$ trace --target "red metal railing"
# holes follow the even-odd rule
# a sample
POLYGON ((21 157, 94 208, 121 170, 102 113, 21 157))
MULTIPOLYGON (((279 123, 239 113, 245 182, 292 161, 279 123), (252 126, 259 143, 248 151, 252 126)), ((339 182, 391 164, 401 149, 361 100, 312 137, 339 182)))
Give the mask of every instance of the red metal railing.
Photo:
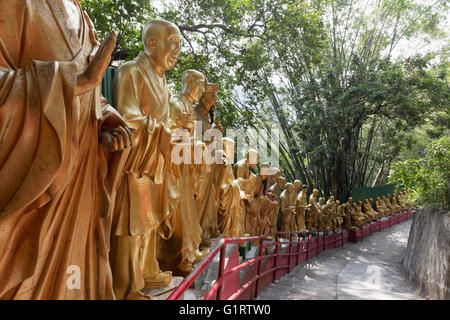
MULTIPOLYGON (((331 233, 323 232, 277 232, 274 234, 259 236, 221 239, 217 245, 193 271, 170 295, 166 300, 178 300, 193 284, 200 274, 217 255, 220 254, 218 276, 216 280, 207 293, 202 298, 202 300, 222 300, 223 296, 223 286, 226 279, 231 275, 255 264, 256 264, 256 274, 239 287, 240 288, 227 298, 229 300, 237 300, 248 290, 254 285, 254 291, 252 295, 255 299, 262 289, 261 284, 261 279, 272 273, 272 282, 281 277, 277 277, 278 271, 288 269, 283 275, 290 272, 294 267, 305 261, 318 255, 320 252, 329 248, 339 247, 343 245, 346 239, 344 236, 345 231, 339 232, 331 231, 331 233), (242 263, 232 268, 225 272, 225 265, 227 245, 239 243, 259 241, 259 247, 258 256, 242 263), (274 260, 273 267, 263 271, 263 260, 269 261, 270 258, 274 260), (276 246, 272 253, 265 254, 264 249, 276 246), (289 237, 289 242, 279 240, 282 235, 289 237), (279 264, 283 257, 287 257, 287 264, 279 264), (287 245, 287 250, 280 252, 280 246, 287 245), (264 243, 265 240, 272 240, 275 235, 275 241, 268 243, 264 243)), ((412 212, 409 210, 406 212, 401 213, 402 219, 398 217, 393 218, 389 217, 389 224, 396 223, 412 217, 412 212)), ((380 230, 377 224, 377 228, 368 228, 368 234, 380 230)), ((350 240, 355 237, 349 237, 350 240)))

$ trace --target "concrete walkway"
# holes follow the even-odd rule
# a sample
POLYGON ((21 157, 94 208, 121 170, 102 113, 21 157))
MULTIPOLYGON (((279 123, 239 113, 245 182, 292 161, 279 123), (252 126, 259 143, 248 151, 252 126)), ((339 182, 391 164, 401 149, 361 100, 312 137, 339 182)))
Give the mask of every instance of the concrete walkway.
POLYGON ((257 300, 372 300, 425 299, 410 290, 407 284, 402 271, 402 263, 407 244, 412 218, 382 231, 374 233, 357 243, 347 242, 343 247, 324 251, 317 257, 293 269, 291 273, 286 275, 276 283, 273 283, 263 290, 257 300))

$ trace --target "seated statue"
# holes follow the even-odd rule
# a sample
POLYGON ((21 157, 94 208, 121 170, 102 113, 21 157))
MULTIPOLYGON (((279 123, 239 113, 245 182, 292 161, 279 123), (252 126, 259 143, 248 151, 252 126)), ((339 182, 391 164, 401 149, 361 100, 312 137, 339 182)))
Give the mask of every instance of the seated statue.
POLYGON ((388 207, 387 203, 386 196, 382 196, 380 200, 380 203, 382 207, 385 211, 385 213, 388 217, 389 216, 393 214, 392 210, 388 207))
POLYGON ((384 207, 382 201, 380 197, 377 197, 375 203, 375 210, 381 214, 381 217, 387 217, 388 213, 387 208, 384 207))
POLYGON ((345 229, 348 230, 352 230, 356 228, 357 230, 357 228, 353 226, 353 223, 352 218, 354 215, 353 210, 354 212, 354 207, 352 201, 352 197, 349 197, 345 205, 345 229))

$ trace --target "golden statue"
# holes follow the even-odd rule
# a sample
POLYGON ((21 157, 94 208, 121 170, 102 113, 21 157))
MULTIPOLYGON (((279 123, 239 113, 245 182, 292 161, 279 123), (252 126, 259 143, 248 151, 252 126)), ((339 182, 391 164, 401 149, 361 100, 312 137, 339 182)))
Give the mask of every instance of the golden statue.
POLYGON ((271 200, 273 205, 271 210, 271 214, 270 233, 274 233, 277 232, 277 225, 278 217, 280 209, 280 204, 279 191, 283 189, 285 187, 286 183, 286 179, 283 177, 279 177, 278 181, 272 185, 269 189, 268 194, 269 199, 271 200))
POLYGON ((337 231, 342 231, 343 223, 344 221, 345 209, 344 205, 341 205, 339 200, 336 200, 335 214, 336 224, 335 229, 339 230, 337 231))
POLYGON ((193 103, 198 102, 204 91, 206 79, 202 73, 194 70, 186 70, 182 76, 182 85, 181 92, 170 99, 169 107, 172 130, 172 138, 176 144, 172 157, 172 162, 177 162, 177 168, 180 174, 179 185, 179 194, 180 200, 175 212, 175 227, 172 237, 166 240, 162 239, 159 244, 158 258, 162 269, 167 270, 172 270, 175 275, 186 276, 194 270, 194 263, 201 261, 209 252, 207 250, 200 252, 201 235, 202 231, 195 202, 195 175, 196 169, 194 164, 195 153, 203 150, 203 143, 194 144, 192 139, 195 120, 193 103), (174 161, 174 156, 181 157, 183 161, 174 161), (183 154, 179 154, 179 147, 183 154))
MULTIPOLYGON (((210 238, 215 238, 220 235, 217 217, 218 203, 218 199, 220 192, 220 186, 224 173, 225 167, 223 163, 218 163, 213 160, 211 164, 206 161, 197 166, 197 172, 195 184, 196 190, 196 196, 195 200, 197 211, 202 229, 202 245, 207 246, 211 245, 210 238)), ((222 133, 218 130, 214 130, 215 126, 212 120, 206 118, 217 103, 217 96, 218 86, 215 84, 207 84, 205 91, 200 99, 199 105, 195 107, 195 114, 198 119, 202 121, 203 141, 206 146, 205 154, 207 153, 213 158, 212 152, 218 152, 223 147, 219 144, 222 140, 222 133), (206 133, 211 133, 211 138, 206 133)))
POLYGON ((171 272, 162 272, 157 261, 157 236, 168 239, 174 231, 174 214, 179 202, 178 183, 171 161, 171 133, 168 127, 169 117, 169 103, 171 94, 165 80, 165 72, 172 69, 176 64, 179 52, 180 32, 174 24, 161 20, 151 20, 144 26, 142 38, 145 50, 139 54, 137 58, 120 66, 116 73, 113 84, 113 89, 117 103, 117 108, 126 120, 128 125, 136 130, 136 145, 131 151, 125 165, 124 174, 120 184, 114 213, 111 260, 114 282, 114 290, 118 299, 131 299, 146 298, 140 293, 141 289, 167 286, 171 279, 171 272))
POLYGON ((377 197, 375 203, 375 210, 380 213, 382 217, 386 217, 388 214, 387 208, 384 207, 382 201, 380 197, 377 197))
POLYGON ((328 208, 323 197, 321 197, 320 196, 318 205, 319 215, 319 224, 318 228, 321 232, 322 231, 326 230, 327 220, 327 214, 328 208))
POLYGON ((365 221, 365 219, 362 215, 362 212, 360 215, 359 208, 360 208, 357 203, 352 203, 351 219, 352 221, 352 230, 356 230, 364 225, 365 221))
POLYGON ((232 167, 233 155, 234 155, 235 143, 233 139, 227 138, 223 138, 225 155, 232 155, 227 157, 224 176, 223 177, 219 196, 218 215, 218 223, 221 234, 225 237, 242 237, 244 234, 244 204, 242 199, 238 180, 234 178, 232 167))
POLYGON ((337 213, 336 215, 337 209, 337 201, 336 203, 335 198, 332 194, 327 202, 328 208, 328 221, 327 228, 331 230, 335 230, 337 227, 337 213))
POLYGON ((45 1, 5 0, 0 2, 0 240, 0 299, 114 299, 109 261, 109 246, 112 211, 117 181, 122 169, 121 157, 127 153, 133 139, 132 135, 121 116, 102 98, 100 85, 115 45, 115 34, 110 34, 100 46, 92 23, 77 1, 45 1), (72 289, 68 284, 72 275, 74 279, 72 289), (122 152, 110 152, 126 149, 122 152))
POLYGON ((374 211, 371 203, 369 199, 365 199, 363 204, 364 214, 368 215, 370 217, 371 221, 376 221, 378 218, 378 214, 374 211))
POLYGON ((346 230, 350 230, 354 229, 352 223, 352 218, 354 214, 354 212, 353 214, 354 209, 352 201, 352 197, 349 197, 346 203, 345 204, 345 228, 346 230))
POLYGON ((392 210, 388 207, 387 203, 386 196, 382 196, 380 200, 381 207, 385 210, 386 215, 389 216, 393 214, 392 210))
POLYGON ((240 178, 244 179, 248 179, 250 177, 250 173, 249 168, 256 168, 256 166, 258 162, 259 157, 258 155, 258 151, 257 151, 253 149, 249 149, 247 152, 246 157, 237 162, 233 167, 234 176, 238 179, 240 178))
POLYGON ((284 191, 280 195, 280 222, 280 231, 289 232, 296 231, 291 229, 292 225, 291 221, 295 215, 295 206, 291 202, 292 194, 295 194, 294 189, 294 185, 291 183, 286 183, 284 191))
POLYGON ((301 190, 301 191, 298 195, 296 201, 296 211, 295 209, 297 220, 297 230, 294 231, 304 232, 306 231, 305 218, 305 213, 307 209, 311 208, 311 204, 307 204, 307 198, 308 186, 306 185, 302 185, 301 190))
POLYGON ((267 164, 262 164, 260 168, 255 186, 255 191, 254 196, 256 201, 258 202, 259 212, 256 213, 257 219, 256 225, 257 225, 256 231, 256 235, 262 235, 267 234, 270 232, 272 208, 272 202, 267 194, 268 190, 270 186, 270 183, 274 181, 274 177, 278 176, 280 172, 278 168, 272 168, 267 164))
POLYGON ((389 210, 390 210, 391 214, 396 214, 397 212, 397 208, 394 206, 392 204, 390 200, 390 194, 387 194, 384 199, 386 205, 389 210))
POLYGON ((319 192, 317 189, 313 189, 313 191, 309 198, 309 204, 311 205, 309 209, 308 210, 307 229, 311 231, 312 230, 318 230, 319 226, 320 218, 320 213, 316 198, 317 198, 319 192))

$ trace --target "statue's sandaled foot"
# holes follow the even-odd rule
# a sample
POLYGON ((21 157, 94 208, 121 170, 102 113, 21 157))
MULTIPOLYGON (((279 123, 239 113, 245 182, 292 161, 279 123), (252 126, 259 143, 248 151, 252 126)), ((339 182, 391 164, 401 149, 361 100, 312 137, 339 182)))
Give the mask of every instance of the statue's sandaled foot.
POLYGON ((169 286, 172 278, 172 273, 171 271, 167 271, 165 272, 159 272, 158 274, 151 278, 146 278, 145 280, 145 284, 144 288, 147 289, 151 289, 164 287, 169 286))
POLYGON ((197 250, 196 254, 197 256, 195 260, 194 259, 194 263, 198 263, 204 260, 207 255, 208 255, 210 251, 209 249, 204 249, 206 250, 200 250, 202 251, 197 250))
POLYGON ((204 247, 208 247, 212 245, 210 244, 212 244, 210 240, 206 238, 203 238, 201 241, 200 246, 204 247))
POLYGON ((129 294, 126 298, 126 300, 152 300, 152 297, 150 295, 143 293, 139 291, 140 292, 133 292, 129 294))
POLYGON ((194 269, 194 267, 192 263, 186 260, 184 260, 173 270, 173 274, 176 276, 178 276, 187 277, 194 269))

